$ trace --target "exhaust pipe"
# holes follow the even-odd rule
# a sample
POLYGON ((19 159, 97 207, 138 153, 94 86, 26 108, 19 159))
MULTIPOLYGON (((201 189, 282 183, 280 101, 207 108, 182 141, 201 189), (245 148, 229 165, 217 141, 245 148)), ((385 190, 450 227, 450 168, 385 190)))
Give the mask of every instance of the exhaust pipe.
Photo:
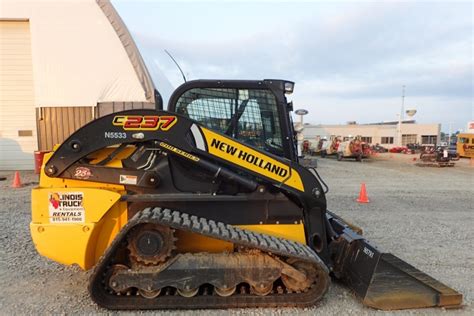
POLYGON ((327 216, 334 231, 338 234, 338 238, 330 244, 331 255, 334 261, 333 275, 351 288, 361 299, 364 305, 381 310, 392 310, 437 307, 456 308, 462 305, 462 294, 431 277, 390 253, 386 253, 381 251, 367 240, 350 228, 351 225, 328 211, 327 216))

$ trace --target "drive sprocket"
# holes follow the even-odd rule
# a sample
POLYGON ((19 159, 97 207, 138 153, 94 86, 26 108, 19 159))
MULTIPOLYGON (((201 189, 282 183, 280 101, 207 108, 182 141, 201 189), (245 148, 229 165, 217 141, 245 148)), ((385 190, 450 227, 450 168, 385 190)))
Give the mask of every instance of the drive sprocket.
POLYGON ((176 240, 174 236, 174 229, 164 226, 153 224, 143 224, 145 225, 140 225, 134 228, 127 238, 128 243, 127 247, 130 252, 130 259, 135 263, 143 265, 156 265, 165 261, 169 258, 173 250, 176 248, 174 244, 176 240))

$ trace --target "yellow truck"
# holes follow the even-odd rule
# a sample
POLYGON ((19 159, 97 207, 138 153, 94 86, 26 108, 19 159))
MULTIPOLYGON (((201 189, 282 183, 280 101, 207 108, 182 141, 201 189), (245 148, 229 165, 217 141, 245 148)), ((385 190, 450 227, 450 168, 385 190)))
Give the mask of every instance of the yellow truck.
POLYGON ((457 135, 457 146, 456 144, 457 153, 462 157, 474 158, 474 133, 462 133, 457 135))

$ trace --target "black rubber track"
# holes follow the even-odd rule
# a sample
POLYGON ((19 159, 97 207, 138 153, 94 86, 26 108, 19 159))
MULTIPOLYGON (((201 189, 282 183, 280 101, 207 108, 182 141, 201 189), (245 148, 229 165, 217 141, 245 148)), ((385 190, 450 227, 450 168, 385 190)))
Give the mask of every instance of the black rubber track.
POLYGON ((329 272, 326 266, 313 250, 304 244, 264 234, 253 232, 219 222, 209 220, 167 209, 157 208, 147 208, 137 213, 124 227, 98 262, 90 278, 89 291, 93 300, 100 306, 110 309, 186 309, 219 308, 266 307, 294 306, 305 307, 314 305, 325 295, 330 283, 329 272), (117 295, 108 291, 103 282, 107 268, 114 264, 113 259, 116 252, 123 243, 129 231, 135 226, 143 223, 152 223, 169 226, 175 229, 189 231, 217 239, 228 241, 249 248, 253 248, 287 258, 297 258, 313 263, 318 270, 323 272, 317 283, 313 284, 308 291, 301 293, 270 294, 266 296, 258 296, 250 294, 235 294, 229 297, 222 297, 214 294, 202 295, 201 292, 196 296, 188 298, 177 295, 161 295, 153 299, 148 299, 138 295, 117 295))

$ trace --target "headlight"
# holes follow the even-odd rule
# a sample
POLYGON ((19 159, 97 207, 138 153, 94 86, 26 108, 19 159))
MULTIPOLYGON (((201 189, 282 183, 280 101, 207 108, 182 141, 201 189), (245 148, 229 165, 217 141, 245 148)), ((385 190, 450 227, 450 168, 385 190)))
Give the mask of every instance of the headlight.
POLYGON ((284 84, 284 86, 285 94, 289 94, 293 93, 294 89, 294 87, 295 83, 290 81, 286 81, 284 84))

